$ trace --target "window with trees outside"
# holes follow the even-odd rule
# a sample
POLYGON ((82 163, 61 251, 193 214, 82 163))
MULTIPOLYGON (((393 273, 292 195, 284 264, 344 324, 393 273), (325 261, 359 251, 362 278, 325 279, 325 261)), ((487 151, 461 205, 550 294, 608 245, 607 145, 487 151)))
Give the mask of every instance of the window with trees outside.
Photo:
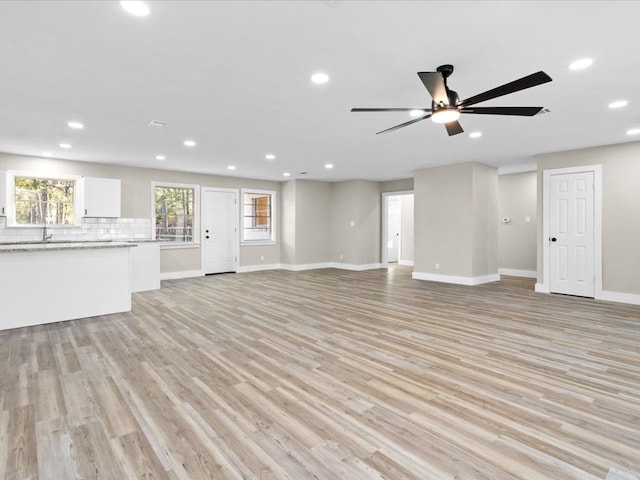
POLYGON ((275 192, 271 191, 255 191, 243 191, 243 241, 248 242, 268 242, 275 241, 275 192))
POLYGON ((156 240, 169 243, 192 243, 196 242, 195 227, 195 213, 197 198, 197 186, 180 186, 155 184, 154 190, 155 232, 156 240))
POLYGON ((15 175, 14 180, 15 194, 13 199, 14 207, 14 223, 18 225, 74 225, 75 213, 76 180, 72 179, 40 178, 15 175))

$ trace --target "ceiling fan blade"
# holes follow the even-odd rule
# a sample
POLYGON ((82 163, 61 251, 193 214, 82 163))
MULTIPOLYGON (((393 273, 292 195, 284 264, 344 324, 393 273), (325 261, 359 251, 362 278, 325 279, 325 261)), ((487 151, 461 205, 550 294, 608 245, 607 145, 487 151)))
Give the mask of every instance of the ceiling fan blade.
POLYGON ((542 71, 540 71, 535 73, 495 88, 463 100, 458 103, 458 107, 464 107, 485 101, 522 90, 529 88, 552 81, 551 77, 542 71))
POLYGON ((422 111, 426 113, 431 111, 431 109, 423 108, 352 108, 350 112, 377 112, 396 111, 400 112, 409 111, 422 111))
POLYGON ((432 115, 430 113, 424 116, 395 126, 382 131, 376 133, 376 135, 384 133, 388 133, 395 130, 399 129, 428 118, 432 115))
POLYGON ((533 116, 540 112, 545 107, 471 107, 469 108, 464 108, 460 109, 460 113, 471 114, 480 114, 503 115, 532 116, 533 116))
POLYGON ((444 80, 442 74, 439 72, 418 72, 418 75, 426 88, 429 92, 435 103, 439 105, 440 104, 449 105, 449 101, 444 80))
POLYGON ((459 134, 464 132, 464 131, 459 122, 457 120, 455 121, 449 122, 444 124, 446 128, 448 135, 451 136, 459 134))

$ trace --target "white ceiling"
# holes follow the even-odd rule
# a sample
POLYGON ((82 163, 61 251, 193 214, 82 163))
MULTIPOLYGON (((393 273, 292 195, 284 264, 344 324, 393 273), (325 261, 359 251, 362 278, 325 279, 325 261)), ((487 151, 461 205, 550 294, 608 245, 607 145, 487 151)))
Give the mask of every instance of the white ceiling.
POLYGON ((625 132, 640 125, 640 27, 640 1, 441 2, 365 1, 150 1, 151 14, 144 19, 128 15, 116 1, 0 1, 0 152, 40 156, 47 150, 57 158, 277 180, 284 180, 282 173, 289 170, 293 177, 326 180, 360 179, 385 180, 409 177, 414 169, 473 160, 501 167, 529 164, 535 154, 638 140, 625 132), (350 107, 430 107, 430 97, 415 72, 432 71, 445 62, 456 66, 448 85, 465 98, 543 69, 554 81, 480 105, 545 106, 551 112, 533 117, 462 116, 463 134, 448 138, 443 126, 426 120, 383 136, 374 133, 410 119, 405 113, 350 113, 350 107), (570 72, 568 63, 586 56, 595 59, 591 69, 570 72), (318 87, 308 79, 317 70, 330 74, 330 83, 318 87), (628 99, 629 106, 615 111, 607 108, 611 100, 628 99), (169 125, 160 131, 145 127, 150 120, 162 120, 169 125), (70 119, 86 124, 81 132, 66 127, 70 119), (181 144, 189 137, 198 144, 191 150, 181 144), (482 131, 481 139, 469 139, 468 132, 482 131), (61 141, 74 145, 70 151, 57 147, 61 141), (275 153, 276 161, 266 161, 265 153, 275 153), (334 170, 325 170, 324 163, 334 163, 334 170), (166 161, 154 160, 157 154, 165 154, 166 161), (229 163, 238 167, 233 173, 226 169, 229 163))

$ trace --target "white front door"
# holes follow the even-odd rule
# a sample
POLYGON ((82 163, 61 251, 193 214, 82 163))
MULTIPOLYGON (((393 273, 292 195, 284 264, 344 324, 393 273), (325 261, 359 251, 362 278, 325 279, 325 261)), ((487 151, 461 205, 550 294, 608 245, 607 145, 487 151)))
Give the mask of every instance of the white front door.
POLYGON ((220 190, 202 188, 202 228, 201 237, 203 253, 202 258, 204 274, 235 272, 237 268, 238 226, 239 214, 237 200, 238 195, 236 191, 220 190))
POLYGON ((549 241, 550 279, 550 292, 590 297, 595 296, 594 254, 594 171, 550 175, 550 210, 549 241))

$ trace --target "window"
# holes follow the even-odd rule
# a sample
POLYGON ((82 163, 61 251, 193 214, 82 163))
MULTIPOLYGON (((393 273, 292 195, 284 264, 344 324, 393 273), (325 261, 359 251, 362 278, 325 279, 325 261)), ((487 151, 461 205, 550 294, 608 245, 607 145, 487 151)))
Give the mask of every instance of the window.
POLYGON ((248 242, 270 242, 275 241, 275 199, 276 193, 272 191, 263 191, 256 190, 252 191, 243 191, 243 241, 248 242))
POLYGON ((177 244, 196 243, 195 211, 198 199, 198 187, 194 185, 154 184, 154 194, 155 238, 160 241, 177 244))
POLYGON ((11 211, 12 219, 11 223, 15 225, 76 225, 78 220, 75 215, 77 197, 76 178, 50 178, 34 177, 11 172, 10 179, 13 189, 13 207, 11 211))

